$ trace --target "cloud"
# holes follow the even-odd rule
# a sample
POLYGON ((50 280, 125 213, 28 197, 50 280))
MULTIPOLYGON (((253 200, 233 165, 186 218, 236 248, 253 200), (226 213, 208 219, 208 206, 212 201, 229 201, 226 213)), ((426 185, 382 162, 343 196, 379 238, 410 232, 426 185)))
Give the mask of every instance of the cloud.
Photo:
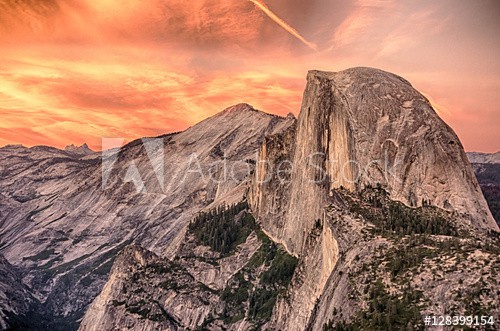
POLYGON ((382 40, 378 54, 378 56, 385 56, 394 54, 402 50, 411 48, 432 36, 437 34, 443 30, 450 18, 447 16, 443 16, 442 10, 441 12, 436 6, 420 11, 412 13, 404 18, 403 23, 394 29, 382 40))
POLYGON ((359 0, 355 2, 354 8, 352 11, 335 30, 331 43, 332 43, 332 48, 337 48, 361 41, 361 37, 367 34, 371 31, 373 26, 379 19, 387 14, 392 14, 393 16, 396 10, 397 4, 394 0, 359 0))
POLYGON ((248 0, 158 0, 130 1, 0 0, 0 144, 21 142, 27 145, 46 144, 62 147, 67 144, 88 142, 94 148, 99 148, 101 137, 123 137, 129 140, 183 129, 233 104, 247 102, 265 111, 284 115, 289 112, 298 113, 307 70, 314 69, 336 71, 355 66, 373 66, 405 76, 439 106, 443 117, 467 140, 464 144, 471 149, 496 150, 499 137, 496 123, 500 72, 497 55, 500 50, 500 40, 494 32, 498 30, 498 19, 490 2, 444 0, 439 3, 389 0, 353 1, 329 0, 265 0, 260 7, 248 0), (318 53, 305 46, 313 42, 318 45, 318 53), (478 133, 474 125, 486 128, 478 133))
POLYGON ((141 48, 141 52, 123 48, 106 50, 105 54, 111 55, 112 60, 103 60, 101 53, 102 49, 87 53, 84 60, 78 60, 75 54, 67 53, 65 58, 42 58, 35 55, 28 57, 4 58, 4 64, 0 69, 0 103, 4 108, 0 122, 0 132, 4 142, 9 140, 26 144, 45 144, 52 139, 51 145, 62 147, 70 143, 80 144, 86 141, 93 148, 98 149, 101 137, 122 137, 130 140, 144 136, 154 136, 183 129, 231 105, 245 101, 263 109, 284 115, 291 111, 297 112, 300 104, 300 93, 303 88, 303 78, 297 79, 296 73, 284 71, 277 73, 241 68, 237 66, 225 68, 224 72, 194 70, 187 54, 175 54, 168 58, 160 57, 157 49, 141 48), (23 138, 15 140, 15 135, 25 134, 23 138), (25 131, 18 123, 24 123, 25 131))
POLYGON ((263 22, 263 18, 255 9, 251 3, 238 0, 219 1, 213 0, 192 0, 188 2, 179 0, 120 1, 114 0, 93 1, 89 0, 83 1, 77 5, 60 0, 51 0, 42 2, 29 0, 14 1, 4 0, 0 4, 0 27, 7 32, 0 39, 18 42, 23 40, 30 41, 95 42, 106 43, 111 40, 116 43, 134 40, 141 43, 156 42, 165 42, 174 44, 209 47, 215 47, 237 43, 240 47, 246 47, 248 42, 259 42, 259 27, 263 22))
POLYGON ((307 40, 295 29, 278 16, 272 11, 263 3, 259 1, 255 0, 248 0, 251 2, 264 13, 286 31, 303 43, 305 45, 313 50, 317 51, 317 46, 313 43, 312 43, 307 40))

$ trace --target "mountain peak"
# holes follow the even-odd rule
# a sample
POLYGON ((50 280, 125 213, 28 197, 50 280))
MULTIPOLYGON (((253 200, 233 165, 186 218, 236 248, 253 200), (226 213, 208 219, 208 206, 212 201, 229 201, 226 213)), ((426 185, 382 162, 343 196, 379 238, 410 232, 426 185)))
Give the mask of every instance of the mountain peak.
POLYGON ((214 119, 220 120, 218 119, 224 118, 228 120, 233 120, 237 118, 240 119, 246 119, 258 117, 273 117, 277 115, 275 115, 264 112, 255 108, 251 105, 247 103, 241 103, 228 107, 221 111, 199 123, 203 123, 206 121, 210 121, 214 119))
POLYGON ((393 86, 398 85, 401 83, 412 87, 410 82, 402 77, 390 72, 375 68, 369 67, 355 67, 336 72, 332 72, 316 70, 309 70, 307 77, 308 80, 315 79, 325 79, 346 82, 346 83, 355 81, 360 82, 371 82, 378 83, 389 82, 393 83, 393 86))
POLYGON ((85 143, 80 146, 75 146, 77 145, 71 144, 69 145, 64 148, 65 151, 72 154, 85 155, 93 154, 95 152, 91 150, 86 143, 85 143))
POLYGON ((227 108, 222 111, 222 113, 232 113, 243 112, 252 111, 256 112, 259 111, 255 109, 252 105, 245 103, 240 103, 235 105, 234 105, 227 108))

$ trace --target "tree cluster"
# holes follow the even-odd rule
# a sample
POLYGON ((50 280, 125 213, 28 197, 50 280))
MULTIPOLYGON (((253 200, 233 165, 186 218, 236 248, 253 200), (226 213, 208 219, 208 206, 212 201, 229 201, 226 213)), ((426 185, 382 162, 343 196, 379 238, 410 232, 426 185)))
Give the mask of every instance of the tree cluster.
POLYGON ((248 236, 256 227, 255 221, 252 215, 247 212, 248 206, 247 202, 243 201, 229 206, 224 205, 207 212, 201 212, 189 225, 189 231, 194 234, 197 239, 201 244, 209 246, 215 251, 220 253, 226 255, 233 251, 237 246, 245 241, 248 236))
POLYGON ((390 200, 387 192, 381 188, 373 188, 369 187, 360 193, 360 200, 349 199, 350 211, 360 215, 366 220, 377 226, 377 232, 384 234, 388 234, 392 233, 400 235, 425 234, 436 235, 458 236, 458 232, 450 220, 450 216, 445 212, 434 206, 430 206, 430 202, 425 201, 424 207, 418 208, 409 207, 400 202, 390 200))
POLYGON ((402 298, 389 294, 383 282, 379 278, 371 287, 368 294, 368 309, 358 313, 350 323, 340 322, 335 324, 331 321, 323 326, 323 331, 357 331, 362 330, 371 331, 404 330, 424 330, 423 320, 418 309, 414 303, 419 300, 419 294, 414 292, 408 288, 402 298))

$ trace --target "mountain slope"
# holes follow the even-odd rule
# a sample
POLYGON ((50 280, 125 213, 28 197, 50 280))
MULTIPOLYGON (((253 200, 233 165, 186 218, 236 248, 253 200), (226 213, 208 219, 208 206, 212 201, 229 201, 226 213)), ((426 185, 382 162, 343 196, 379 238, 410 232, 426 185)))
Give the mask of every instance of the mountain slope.
MULTIPOLYGON (((117 329, 146 330, 165 329, 255 330, 389 329, 424 329, 422 315, 495 315, 499 312, 497 287, 500 264, 497 232, 460 143, 451 129, 439 119, 427 101, 402 78, 376 69, 355 68, 338 73, 310 72, 299 120, 263 138, 253 176, 246 178, 249 189, 247 199, 260 228, 255 229, 233 250, 240 217, 220 217, 220 210, 207 209, 191 221, 181 245, 170 260, 159 258, 138 268, 126 269, 131 257, 117 260, 105 290, 96 298, 81 324, 81 330, 97 330, 103 325, 117 329), (276 254, 262 248, 265 242, 281 248, 283 259, 275 260, 276 254), (129 270, 121 277, 115 270, 129 270), (352 165, 358 164, 363 171, 358 172, 352 165), (270 279, 278 280, 277 284, 267 284, 270 279)), ((124 252, 137 252, 137 248, 129 248, 124 252)), ((149 256, 149 251, 137 256, 149 256)))
POLYGON ((479 183, 482 191, 487 201, 492 214, 496 221, 500 225, 500 152, 491 154, 485 153, 469 152, 467 154, 479 183))
POLYGON ((294 122, 293 118, 286 119, 260 112, 245 103, 230 108, 182 132, 151 139, 138 140, 128 144, 121 149, 104 152, 102 159, 99 153, 83 156, 76 153, 45 147, 28 148, 13 146, 0 149, 0 185, 2 192, 0 210, 0 251, 9 262, 24 269, 23 282, 30 287, 42 304, 38 309, 55 322, 60 320, 76 329, 77 322, 93 299, 101 290, 117 253, 133 241, 163 256, 172 254, 183 238, 183 231, 194 214, 211 204, 239 202, 246 189, 242 182, 249 173, 248 163, 256 158, 257 148, 265 135, 279 131, 294 122), (224 173, 224 164, 228 170, 228 180, 221 180, 224 173))
POLYGON ((136 246, 130 246, 125 249, 115 263, 110 277, 104 289, 90 307, 81 323, 80 331, 121 329, 125 327, 129 330, 192 330, 199 329, 234 330, 259 329, 269 321, 276 298, 287 286, 295 269, 296 259, 287 254, 263 234, 249 213, 245 201, 228 207, 220 207, 199 216, 190 226, 183 243, 173 260, 161 258, 148 251, 136 246), (221 246, 218 240, 220 235, 230 244, 221 246), (230 239, 232 232, 237 235, 230 239))
POLYGON ((494 163, 471 163, 474 170, 482 191, 488 203, 488 205, 497 223, 500 227, 500 164, 494 163))
MULTIPOLYGON (((33 295, 28 287, 21 283, 22 272, 12 265, 0 255, 0 329, 6 329, 12 325, 18 325, 23 328, 30 325, 19 316, 23 316, 34 310, 39 303, 37 299, 33 295)), ((37 321, 39 325, 43 325, 43 318, 32 313, 31 317, 33 321, 37 321)))

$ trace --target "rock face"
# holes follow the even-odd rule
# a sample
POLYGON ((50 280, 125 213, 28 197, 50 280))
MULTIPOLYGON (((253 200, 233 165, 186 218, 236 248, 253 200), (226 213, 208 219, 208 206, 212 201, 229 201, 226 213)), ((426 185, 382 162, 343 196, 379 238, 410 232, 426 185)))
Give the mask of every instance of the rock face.
MULTIPOLYGON (((293 157, 292 173, 290 179, 283 182, 290 187, 285 190, 289 197, 284 199, 288 204, 279 209, 287 210, 285 225, 276 236, 298 255, 304 242, 304 235, 311 227, 314 220, 322 216, 321 202, 330 190, 341 187, 356 190, 368 185, 383 185, 394 199, 411 206, 421 206, 423 202, 468 215, 470 220, 478 227, 485 229, 497 229, 460 142, 454 132, 437 115, 428 101, 403 78, 380 70, 368 68, 354 68, 337 73, 310 71, 298 122, 296 137, 283 140, 286 151, 281 150, 281 144, 269 145, 273 143, 271 139, 266 140, 260 151, 260 159, 265 160, 276 153, 293 157), (270 147, 278 150, 269 151, 270 147)), ((255 182, 265 182, 255 188, 254 205, 259 217, 275 207, 272 203, 264 206, 263 199, 272 200, 274 186, 263 180, 270 175, 264 168, 255 182)), ((265 227, 272 226, 272 222, 264 222, 265 227)), ((270 164, 280 163, 278 159, 270 164)))
POLYGON ((95 152, 91 150, 86 143, 85 143, 80 146, 76 146, 72 144, 67 146, 66 146, 64 150, 69 153, 79 155, 83 155, 83 156, 92 154, 95 152))
MULTIPOLYGON (((287 145, 287 151, 280 151, 282 146, 271 139, 266 140, 260 151, 260 160, 267 160, 270 155, 292 156, 291 176, 278 185, 289 185, 285 192, 289 198, 281 198, 287 205, 277 206, 273 204, 275 181, 266 181, 267 176, 272 176, 267 169, 261 167, 253 199, 258 216, 266 219, 265 213, 270 213, 271 220, 277 209, 287 210, 283 227, 275 234, 278 240, 282 240, 291 251, 300 254, 307 233, 314 221, 322 216, 322 202, 332 189, 343 187, 352 190, 358 190, 368 185, 381 185, 390 193, 392 198, 413 207, 422 206, 423 202, 463 214, 477 227, 485 229, 497 229, 457 135, 437 115, 428 101, 405 80, 393 74, 370 68, 354 68, 337 73, 311 71, 307 76, 308 81, 297 125, 295 141, 292 137, 281 142, 287 145)), ((272 227, 273 221, 263 222, 265 228, 272 227)), ((277 159, 270 164, 276 164, 281 161, 277 159)))
MULTIPOLYGON (((497 315, 500 308, 495 302, 498 298, 498 277, 495 271, 500 265, 500 260, 495 256, 500 250, 497 237, 488 235, 465 223, 463 228, 456 227, 456 215, 435 207, 410 208, 391 200, 389 194, 382 188, 367 188, 356 194, 346 190, 337 190, 334 198, 325 210, 326 225, 330 228, 337 242, 339 258, 320 296, 317 300, 305 326, 296 327, 297 330, 336 330, 335 326, 349 326, 352 330, 365 329, 424 329, 422 318, 426 315, 440 314, 445 315, 452 311, 466 314, 483 309, 497 315), (419 229, 420 224, 429 222, 442 225, 440 229, 436 228, 419 229), (391 228, 392 220, 401 224, 397 231, 385 230, 391 228), (480 288, 493 295, 483 297, 477 294, 480 288), (414 228, 411 219, 418 220, 414 228), (378 305, 387 307, 381 310, 378 305)), ((292 281, 291 289, 295 286, 303 287, 300 282, 292 281)), ((490 325, 486 329, 495 329, 490 325)))
POLYGON ((257 149, 265 135, 278 132, 294 121, 260 112, 245 103, 230 108, 182 132, 163 136, 156 140, 147 139, 134 141, 120 149, 87 155, 48 147, 36 147, 8 146, 0 149, 0 251, 9 263, 24 268, 23 281, 41 301, 43 314, 64 323, 63 329, 78 328, 77 321, 104 285, 116 254, 133 241, 163 256, 172 256, 183 238, 183 231, 192 216, 211 204, 240 202, 247 188, 244 182, 256 157, 257 149))
POLYGON ((301 257, 303 273, 295 283, 291 300, 283 301, 275 312, 275 321, 277 329, 296 330, 303 329, 339 258, 337 237, 333 235, 334 229, 329 229, 325 209, 332 201, 335 189, 344 188, 354 192, 369 186, 382 186, 393 199, 412 207, 431 205, 460 214, 457 223, 467 222, 483 230, 499 230, 489 211, 461 144, 454 132, 437 115, 428 101, 403 78, 380 70, 368 68, 355 68, 336 73, 313 71, 309 72, 301 110, 296 128, 290 127, 289 132, 266 138, 260 150, 258 163, 250 200, 256 217, 261 221, 263 229, 275 240, 284 244, 290 252, 301 257), (320 235, 311 239, 311 234, 317 222, 325 225, 320 235))
POLYGON ((212 210, 203 223, 196 225, 203 227, 203 231, 190 227, 180 248, 173 260, 162 258, 136 245, 125 248, 115 262, 109 279, 101 293, 94 301, 83 318, 79 330, 83 331, 124 329, 129 330, 243 330, 264 328, 271 314, 276 296, 284 290, 292 275, 296 260, 279 249, 260 231, 253 218, 244 210, 234 213, 230 212, 225 214, 226 220, 214 216, 217 212, 212 210), (247 234, 246 238, 239 237, 233 244, 241 243, 224 254, 200 242, 201 238, 217 241, 217 236, 213 236, 212 232, 222 230, 233 222, 240 225, 232 229, 241 234, 247 234), (216 224, 221 221, 225 222, 223 227, 216 224))
MULTIPOLYGON (((92 306, 87 310, 87 316, 92 317, 83 320, 80 326, 81 330, 109 330, 113 329, 113 325, 119 324, 124 325, 129 325, 134 322, 126 319, 120 319, 120 314, 108 311, 109 307, 114 307, 110 298, 113 297, 115 302, 119 302, 119 296, 115 294, 123 292, 126 281, 130 281, 129 276, 140 268, 152 263, 158 256, 138 246, 127 246, 121 253, 116 260, 110 274, 108 281, 102 290, 98 298, 92 306)), ((164 328, 168 328, 172 325, 169 324, 160 326, 164 328)), ((145 329, 149 325, 143 325, 145 329)))
POLYGON ((500 227, 500 163, 472 163, 472 166, 484 195, 488 203, 488 205, 497 223, 500 227))
MULTIPOLYGON (((11 325, 18 325, 25 327, 29 325, 20 317, 34 310, 39 302, 33 295, 28 287, 22 283, 22 272, 12 265, 2 256, 0 256, 0 329, 7 329, 11 325)), ((38 319, 38 322, 41 322, 40 316, 32 316, 33 320, 38 319)))

